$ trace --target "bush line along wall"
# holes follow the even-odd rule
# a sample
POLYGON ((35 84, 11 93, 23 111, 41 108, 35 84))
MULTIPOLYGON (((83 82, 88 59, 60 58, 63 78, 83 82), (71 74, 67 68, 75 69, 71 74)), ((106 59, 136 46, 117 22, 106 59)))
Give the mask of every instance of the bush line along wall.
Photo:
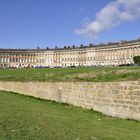
POLYGON ((54 100, 60 102, 72 104, 78 106, 80 106, 87 109, 93 109, 95 110, 114 117, 125 118, 140 120, 140 81, 128 81, 126 82, 109 82, 103 83, 81 82, 0 82, 0 89, 3 90, 17 92, 23 94, 41 98, 45 99, 54 100))

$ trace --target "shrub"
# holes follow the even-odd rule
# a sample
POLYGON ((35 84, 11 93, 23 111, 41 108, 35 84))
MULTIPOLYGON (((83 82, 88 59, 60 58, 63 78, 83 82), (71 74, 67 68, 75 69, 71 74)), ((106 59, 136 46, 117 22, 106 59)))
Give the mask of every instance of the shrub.
POLYGON ((140 65, 140 56, 134 56, 133 59, 134 63, 138 65, 140 65))

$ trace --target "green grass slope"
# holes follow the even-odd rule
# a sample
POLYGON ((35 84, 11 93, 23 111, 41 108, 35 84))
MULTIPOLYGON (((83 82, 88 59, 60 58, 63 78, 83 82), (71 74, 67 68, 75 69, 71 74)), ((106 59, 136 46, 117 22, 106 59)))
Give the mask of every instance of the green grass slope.
POLYGON ((140 140, 140 122, 136 121, 124 120, 107 117, 99 113, 92 111, 83 110, 83 109, 67 105, 57 103, 33 98, 8 92, 0 91, 0 140, 140 140))
POLYGON ((129 81, 136 80, 140 79, 140 67, 99 67, 91 68, 87 67, 89 68, 56 68, 50 69, 52 68, 44 69, 0 69, 0 81, 41 81, 60 82, 72 82, 70 81, 77 82, 103 82, 122 81, 129 81))

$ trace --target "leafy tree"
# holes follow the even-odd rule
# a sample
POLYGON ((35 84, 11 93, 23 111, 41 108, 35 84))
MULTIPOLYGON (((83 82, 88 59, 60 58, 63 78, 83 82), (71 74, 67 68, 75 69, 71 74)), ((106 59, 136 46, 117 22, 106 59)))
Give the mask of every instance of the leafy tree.
POLYGON ((93 47, 95 45, 91 43, 90 42, 89 47, 93 47))
POLYGON ((82 44, 81 43, 80 48, 83 48, 85 46, 82 44))
POLYGON ((134 63, 138 65, 140 65, 140 56, 134 56, 133 59, 134 63))

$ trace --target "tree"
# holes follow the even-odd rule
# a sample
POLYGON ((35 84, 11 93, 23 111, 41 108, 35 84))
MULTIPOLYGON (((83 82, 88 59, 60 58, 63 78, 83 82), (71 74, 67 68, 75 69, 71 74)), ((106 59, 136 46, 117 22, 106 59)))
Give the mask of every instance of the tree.
POLYGON ((75 45, 71 46, 74 48, 75 48, 75 45))
POLYGON ((135 56, 134 55, 133 60, 136 65, 140 65, 140 56, 135 56))
POLYGON ((82 44, 81 43, 80 48, 83 48, 85 46, 82 44))
POLYGON ((91 43, 90 42, 89 47, 93 47, 95 45, 91 43))

